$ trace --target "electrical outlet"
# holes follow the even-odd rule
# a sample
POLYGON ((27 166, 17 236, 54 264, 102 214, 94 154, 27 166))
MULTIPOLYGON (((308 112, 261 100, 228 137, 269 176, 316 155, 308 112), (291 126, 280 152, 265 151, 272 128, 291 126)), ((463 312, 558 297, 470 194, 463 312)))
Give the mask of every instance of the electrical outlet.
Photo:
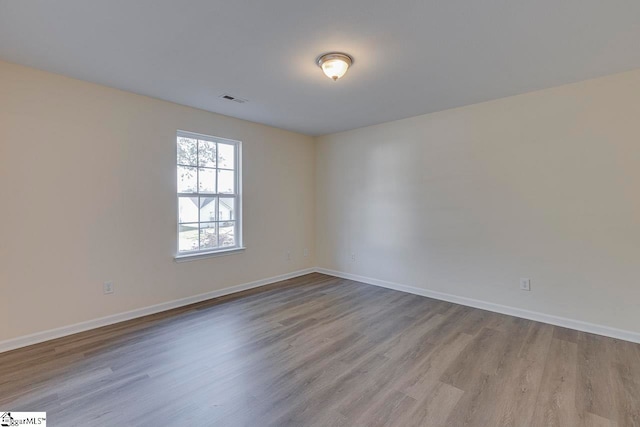
POLYGON ((306 247, 303 251, 303 255, 304 257, 308 257, 309 253, 308 247, 307 249, 306 247))
POLYGON ((356 255, 355 253, 351 253, 350 258, 351 262, 356 262, 356 255))
POLYGON ((527 278, 521 278, 520 281, 520 289, 526 291, 530 291, 531 289, 531 280, 527 278))
POLYGON ((292 252, 288 251, 286 253, 286 259, 287 261, 291 261, 291 253, 292 252))
POLYGON ((114 287, 113 282, 109 282, 111 281, 107 282, 104 282, 103 285, 103 292, 105 295, 108 294, 113 294, 114 292, 114 287))

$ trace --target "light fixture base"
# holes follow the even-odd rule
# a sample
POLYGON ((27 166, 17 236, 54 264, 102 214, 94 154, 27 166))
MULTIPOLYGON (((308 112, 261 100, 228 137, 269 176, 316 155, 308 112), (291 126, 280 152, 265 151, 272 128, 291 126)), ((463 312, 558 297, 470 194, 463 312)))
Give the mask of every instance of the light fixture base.
POLYGON ((328 52, 330 53, 325 53, 319 56, 316 60, 316 64, 320 67, 322 67, 322 64, 327 61, 333 59, 340 59, 346 62, 350 66, 354 63, 353 58, 349 55, 345 53, 339 52, 328 52))

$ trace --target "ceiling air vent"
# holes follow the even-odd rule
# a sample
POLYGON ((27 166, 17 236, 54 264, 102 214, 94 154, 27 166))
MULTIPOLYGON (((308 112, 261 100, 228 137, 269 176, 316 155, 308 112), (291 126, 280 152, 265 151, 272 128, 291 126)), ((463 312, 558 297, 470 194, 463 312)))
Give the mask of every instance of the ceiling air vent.
POLYGON ((225 100, 231 101, 242 104, 248 102, 248 100, 232 96, 232 95, 227 94, 223 94, 218 97, 225 100))

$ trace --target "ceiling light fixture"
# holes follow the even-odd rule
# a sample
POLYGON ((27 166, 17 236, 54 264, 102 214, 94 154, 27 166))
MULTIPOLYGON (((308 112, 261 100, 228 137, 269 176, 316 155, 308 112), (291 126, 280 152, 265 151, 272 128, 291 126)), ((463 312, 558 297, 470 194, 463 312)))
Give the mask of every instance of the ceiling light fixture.
POLYGON ((318 66, 321 67, 325 75, 335 81, 344 76, 349 68, 353 63, 353 59, 347 54, 336 52, 331 52, 320 56, 316 61, 318 66))

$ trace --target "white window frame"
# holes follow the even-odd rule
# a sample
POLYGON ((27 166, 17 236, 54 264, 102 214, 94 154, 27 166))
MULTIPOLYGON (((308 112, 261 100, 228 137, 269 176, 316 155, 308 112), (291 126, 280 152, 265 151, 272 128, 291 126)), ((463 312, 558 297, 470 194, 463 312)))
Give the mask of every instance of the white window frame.
MULTIPOLYGON (((180 193, 176 186, 176 239, 177 249, 175 257, 176 261, 227 255, 244 251, 242 235, 242 225, 243 221, 242 208, 242 145, 241 141, 234 140, 186 131, 177 130, 175 140, 176 155, 175 162, 175 175, 177 178, 178 166, 185 166, 193 167, 193 165, 182 165, 178 164, 178 138, 182 137, 193 139, 202 140, 234 146, 234 151, 235 193, 201 192, 198 184, 200 180, 196 180, 197 191, 192 193, 180 193), (180 197, 216 197, 216 211, 218 216, 220 210, 217 206, 220 197, 225 198, 235 198, 235 245, 219 248, 211 248, 188 251, 180 251, 180 224, 179 201, 180 197)), ((198 227, 201 222, 200 220, 200 209, 198 206, 198 227)), ((223 168, 219 168, 217 160, 215 170, 226 170, 223 168)), ((199 171, 200 167, 196 166, 197 175, 199 179, 199 171)), ((216 225, 216 230, 219 236, 218 224, 216 225)), ((216 223, 224 222, 217 218, 216 223)), ((216 155, 219 151, 216 149, 216 155)))

